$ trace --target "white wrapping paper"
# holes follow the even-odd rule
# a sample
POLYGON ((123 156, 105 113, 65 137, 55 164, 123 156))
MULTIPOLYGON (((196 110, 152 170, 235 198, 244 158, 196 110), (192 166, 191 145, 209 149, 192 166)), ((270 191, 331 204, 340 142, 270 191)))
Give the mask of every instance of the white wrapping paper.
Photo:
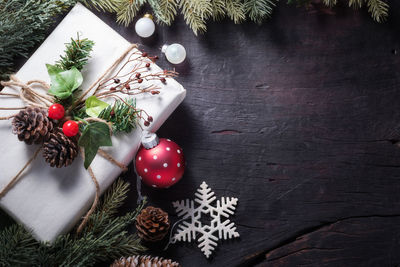
MULTIPOLYGON (((64 233, 71 229, 86 212, 92 204, 95 192, 95 188, 88 173, 84 168, 82 158, 78 156, 70 167, 58 169, 52 168, 44 161, 41 152, 24 173, 20 180, 0 201, 0 207, 31 231, 38 240, 47 241, 53 241, 59 234, 64 233)), ((77 4, 18 72, 16 76, 23 81, 35 79, 41 79, 51 83, 44 63, 53 64, 64 51, 66 43, 79 32, 83 38, 87 38, 95 42, 92 57, 82 73, 84 77, 84 82, 81 88, 88 88, 126 49, 131 44, 79 3, 77 4)), ((0 121, 0 187, 2 188, 10 181, 31 157, 36 149, 36 145, 28 145, 19 141, 16 135, 12 134, 11 121, 0 121)), ((168 78, 166 85, 159 83, 161 93, 155 96, 146 94, 137 96, 137 107, 144 109, 155 119, 148 130, 153 131, 158 129, 184 98, 186 94, 185 89, 174 80, 168 78)), ((120 134, 112 137, 113 147, 105 148, 115 159, 127 165, 135 155, 140 144, 141 131, 139 127, 129 134, 120 134)), ((91 165, 100 185, 102 192, 117 178, 121 170, 97 154, 91 165)), ((19 107, 24 105, 19 99, 0 97, 1 106, 8 107, 19 107)), ((0 111, 0 116, 6 116, 16 113, 16 111, 0 111)), ((157 72, 162 70, 153 64, 151 70, 157 72)), ((3 92, 16 92, 8 88, 4 88, 3 92)))

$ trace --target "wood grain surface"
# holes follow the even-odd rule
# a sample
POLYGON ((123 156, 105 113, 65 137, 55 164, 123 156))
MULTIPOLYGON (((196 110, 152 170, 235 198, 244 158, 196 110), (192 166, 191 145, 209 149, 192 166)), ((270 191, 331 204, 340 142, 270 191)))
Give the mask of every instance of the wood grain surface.
MULTIPOLYGON (((173 221, 177 221, 171 201, 192 198, 201 181, 205 180, 218 196, 232 196, 240 198, 236 214, 233 218, 241 235, 240 239, 221 242, 212 259, 207 261, 195 244, 179 243, 171 246, 166 252, 152 246, 150 252, 177 260, 184 266, 275 266, 399 266, 400 259, 400 150, 397 144, 400 138, 400 16, 400 3, 392 0, 390 19, 384 24, 375 24, 365 9, 357 11, 340 7, 331 12, 315 9, 306 10, 281 3, 268 23, 258 26, 251 23, 236 25, 228 21, 210 24, 206 35, 195 37, 180 17, 172 27, 157 27, 157 36, 146 42, 136 37, 133 26, 127 29, 115 25, 112 18, 101 16, 130 41, 142 43, 145 50, 158 54, 162 44, 178 42, 186 46, 188 57, 186 63, 176 68, 181 74, 178 79, 188 91, 187 98, 159 131, 160 136, 171 138, 183 147, 187 161, 187 170, 183 180, 169 190, 157 191, 147 188, 143 190, 152 203, 169 212, 173 221)), ((173 67, 162 56, 158 64, 164 68, 173 67)), ((132 193, 130 208, 134 208, 136 195, 132 193)), ((134 176, 131 172, 125 177, 134 183, 134 176)))
MULTIPOLYGON (((178 261, 184 266, 364 266, 398 266, 400 262, 400 139, 400 2, 391 0, 391 16, 386 23, 378 24, 373 21, 365 9, 356 11, 341 7, 328 12, 324 10, 296 8, 281 1, 272 18, 261 26, 250 23, 235 25, 229 21, 210 23, 207 34, 195 37, 181 17, 170 27, 157 26, 157 34, 149 40, 141 40, 136 36, 133 25, 127 28, 116 25, 113 15, 97 14, 130 41, 141 43, 144 50, 160 56, 159 65, 165 68, 172 68, 158 50, 165 43, 181 42, 187 49, 187 61, 176 68, 180 75, 177 79, 187 90, 187 98, 159 131, 159 136, 171 138, 183 147, 187 162, 185 177, 171 189, 160 191, 142 188, 151 203, 169 212, 173 221, 177 220, 171 201, 192 198, 201 181, 206 181, 218 197, 229 196, 240 198, 236 214, 231 220, 237 223, 240 239, 220 242, 218 248, 211 259, 207 260, 194 243, 177 243, 162 251, 163 244, 158 246, 150 245, 150 254, 164 256, 178 261)), ((124 177, 132 183, 132 190, 125 211, 136 207, 135 178, 131 169, 124 177)))

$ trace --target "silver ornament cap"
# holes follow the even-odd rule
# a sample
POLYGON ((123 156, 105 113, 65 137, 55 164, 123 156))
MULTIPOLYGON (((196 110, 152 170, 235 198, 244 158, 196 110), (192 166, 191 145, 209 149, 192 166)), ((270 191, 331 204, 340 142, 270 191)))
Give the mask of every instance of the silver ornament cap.
POLYGON ((141 142, 143 146, 145 149, 149 149, 153 148, 159 144, 159 140, 158 136, 154 133, 152 133, 148 131, 143 131, 143 136, 142 134, 141 142))

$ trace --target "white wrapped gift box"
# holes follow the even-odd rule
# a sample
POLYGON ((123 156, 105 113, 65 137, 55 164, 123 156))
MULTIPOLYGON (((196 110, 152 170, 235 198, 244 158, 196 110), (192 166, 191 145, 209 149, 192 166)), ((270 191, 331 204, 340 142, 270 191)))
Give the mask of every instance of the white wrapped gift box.
MULTIPOLYGON (((82 158, 78 156, 71 166, 59 169, 50 167, 44 160, 40 153, 24 173, 19 181, 0 201, 1 208, 32 232, 38 240, 47 241, 53 241, 57 236, 70 230, 86 212, 92 204, 95 193, 95 187, 88 173, 84 168, 82 158)), ((34 79, 41 79, 50 83, 46 68, 45 63, 53 64, 64 53, 65 43, 69 42, 71 37, 75 38, 78 31, 82 38, 87 38, 94 41, 95 45, 91 54, 91 58, 83 70, 84 81, 81 88, 87 89, 129 47, 130 43, 82 5, 77 4, 18 72, 16 76, 24 82, 34 79)), ((19 141, 16 135, 12 134, 11 121, 0 121, 0 187, 3 188, 18 172, 32 156, 38 146, 34 145, 29 146, 19 141)), ((167 84, 151 81, 161 87, 159 95, 141 94, 136 97, 136 104, 138 108, 142 108, 154 118, 154 122, 147 129, 155 132, 182 101, 186 94, 185 90, 177 81, 167 77, 167 84)), ((128 134, 119 134, 112 137, 113 147, 103 148, 117 160, 128 165, 134 157, 139 147, 142 131, 139 127, 128 134)), ((119 176, 121 170, 98 154, 91 165, 102 192, 119 176)), ((0 97, 2 107, 20 107, 24 105, 19 99, 0 97)), ((1 111, 0 116, 6 116, 16 113, 16 111, 1 111)), ((150 72, 160 72, 160 68, 153 63, 150 72)), ((11 88, 4 88, 2 92, 9 92, 16 93, 11 88)))

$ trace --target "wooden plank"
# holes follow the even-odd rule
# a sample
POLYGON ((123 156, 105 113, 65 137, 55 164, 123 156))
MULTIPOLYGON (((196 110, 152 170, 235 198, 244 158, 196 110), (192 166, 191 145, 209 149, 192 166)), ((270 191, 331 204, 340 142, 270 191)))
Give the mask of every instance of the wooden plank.
MULTIPOLYGON (((158 26, 158 37, 142 47, 158 55, 161 44, 179 42, 186 46, 188 57, 186 64, 176 68, 182 74, 178 79, 188 90, 187 98, 160 130, 159 135, 173 139, 184 148, 188 165, 186 175, 180 183, 168 190, 160 191, 145 188, 144 193, 149 196, 150 202, 174 215, 171 201, 192 197, 197 187, 204 179, 219 196, 234 196, 240 198, 235 220, 242 238, 221 243, 212 260, 206 260, 195 244, 177 243, 164 253, 158 248, 152 248, 151 253, 172 258, 187 266, 248 266, 281 257, 276 263, 289 266, 296 263, 319 262, 325 257, 334 264, 357 265, 363 252, 371 252, 371 245, 378 236, 380 251, 396 251, 385 254, 371 253, 372 259, 361 263, 400 263, 400 258, 392 237, 400 234, 398 227, 400 176, 400 150, 395 144, 399 137, 400 58, 392 51, 400 49, 399 3, 392 3, 391 17, 387 24, 374 23, 365 10, 355 11, 344 9, 336 10, 336 15, 328 15, 289 6, 282 2, 269 22, 259 26, 250 23, 235 25, 227 21, 209 24, 208 33, 203 36, 195 37, 180 18, 169 28, 158 26), (293 252, 319 242, 328 248, 332 239, 345 250, 344 254, 314 250, 298 253, 293 252), (360 238, 328 233, 326 229, 340 229, 347 233, 357 232, 358 221, 360 238), (296 241, 296 237, 305 235, 310 241, 296 241)), ((108 22, 132 41, 140 41, 133 32, 133 26, 127 29, 115 25, 109 17, 108 22)), ((165 67, 174 67, 161 58, 159 64, 165 67)), ((133 200, 127 209, 136 206, 133 200)), ((126 177, 133 180, 132 174, 126 177)))
MULTIPOLYGON (((386 24, 378 24, 372 21, 365 9, 358 11, 342 8, 336 10, 334 15, 288 6, 282 1, 269 22, 259 26, 249 23, 238 25, 225 21, 209 24, 208 34, 196 38, 180 16, 172 27, 157 26, 157 34, 150 40, 140 40, 134 32, 134 24, 127 28, 116 25, 114 15, 97 14, 130 41, 142 43, 143 50, 160 56, 160 47, 165 43, 180 42, 186 47, 188 56, 186 63, 175 68, 182 74, 178 79, 188 90, 187 98, 159 131, 159 136, 171 138, 183 147, 188 165, 184 179, 171 189, 159 191, 144 187, 143 193, 149 197, 150 203, 166 210, 176 220, 171 201, 190 198, 204 179, 218 195, 239 197, 239 205, 234 219, 241 235, 240 239, 222 242, 211 260, 206 260, 195 244, 177 243, 164 252, 161 245, 151 247, 149 253, 175 259, 185 266, 250 266, 254 264, 288 266, 301 264, 338 266, 343 265, 399 265, 400 261, 398 242, 400 205, 400 150, 396 144, 400 139, 399 123, 400 111, 398 103, 400 96, 400 44, 400 2, 391 0, 391 17, 386 24)), ((131 170, 124 177, 132 182, 132 192, 122 212, 136 208, 135 179, 131 170)), ((161 55, 159 65, 169 69, 173 67, 161 55)))

